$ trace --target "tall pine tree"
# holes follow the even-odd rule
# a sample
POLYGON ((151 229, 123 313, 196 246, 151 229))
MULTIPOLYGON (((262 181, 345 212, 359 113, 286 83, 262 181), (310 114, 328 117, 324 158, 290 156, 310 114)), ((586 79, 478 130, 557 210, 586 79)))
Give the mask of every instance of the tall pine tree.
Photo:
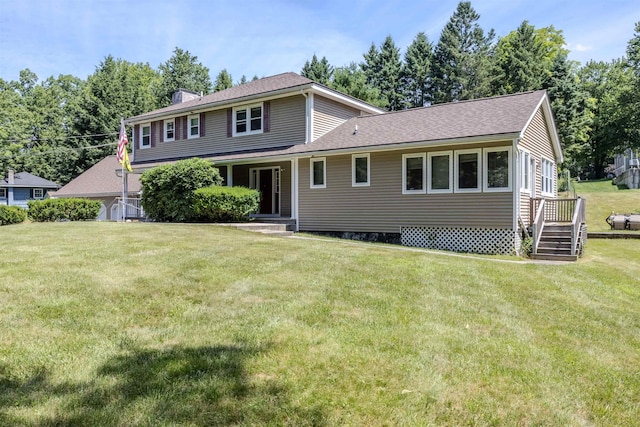
POLYGON ((402 80, 405 93, 406 102, 408 107, 421 107, 426 105, 432 101, 431 90, 431 70, 433 58, 433 47, 424 33, 420 31, 408 48, 404 56, 404 65, 402 69, 402 80))
POLYGON ((329 63, 325 56, 320 61, 314 53, 312 58, 311 62, 306 61, 301 71, 301 75, 321 84, 326 85, 330 82, 334 72, 334 69, 329 63))
POLYGON ((157 95, 161 106, 165 106, 170 105, 173 93, 179 89, 186 89, 198 93, 209 94, 212 90, 212 84, 208 68, 198 62, 198 58, 187 51, 176 47, 171 58, 167 61, 159 66, 161 81, 159 86, 157 95))
POLYGON ((216 92, 233 87, 233 81, 231 76, 226 69, 224 69, 217 75, 213 91, 216 92))

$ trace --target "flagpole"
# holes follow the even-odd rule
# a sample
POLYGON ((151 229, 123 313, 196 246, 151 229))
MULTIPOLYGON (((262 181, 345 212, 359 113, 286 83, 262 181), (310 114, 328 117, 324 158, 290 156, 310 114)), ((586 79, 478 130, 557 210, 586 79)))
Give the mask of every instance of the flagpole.
MULTIPOLYGON (((124 223, 126 216, 125 212, 126 208, 125 202, 126 192, 126 186, 125 169, 124 164, 125 163, 121 162, 122 187, 121 212, 121 218, 124 223)), ((121 129, 125 131, 126 133, 126 129, 124 129, 124 118, 121 117, 121 129)), ((126 146, 123 148, 126 150, 126 146)))

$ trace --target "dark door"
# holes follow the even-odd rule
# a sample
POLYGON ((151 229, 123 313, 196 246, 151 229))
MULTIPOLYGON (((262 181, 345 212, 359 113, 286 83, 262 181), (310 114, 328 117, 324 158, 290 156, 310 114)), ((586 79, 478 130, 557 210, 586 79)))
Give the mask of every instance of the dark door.
POLYGON ((274 194, 273 187, 273 169, 263 169, 259 171, 259 190, 261 193, 261 198, 259 214, 266 214, 270 215, 276 213, 274 212, 273 199, 274 194))

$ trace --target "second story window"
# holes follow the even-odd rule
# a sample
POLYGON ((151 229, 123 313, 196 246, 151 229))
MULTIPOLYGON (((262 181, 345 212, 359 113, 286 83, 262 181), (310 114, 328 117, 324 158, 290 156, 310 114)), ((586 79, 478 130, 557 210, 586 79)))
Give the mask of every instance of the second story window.
POLYGON ((175 121, 176 120, 173 119, 169 120, 165 120, 164 123, 164 141, 174 141, 175 139, 175 121))
POLYGON ((263 107, 261 103, 256 105, 245 106, 233 108, 233 136, 261 133, 263 132, 263 107))
POLYGON ((196 138, 200 136, 200 116, 198 115, 192 115, 188 117, 188 137, 189 139, 194 138, 196 138))
POLYGON ((151 125, 149 124, 143 124, 145 125, 141 125, 141 131, 140 148, 147 148, 151 147, 151 125))

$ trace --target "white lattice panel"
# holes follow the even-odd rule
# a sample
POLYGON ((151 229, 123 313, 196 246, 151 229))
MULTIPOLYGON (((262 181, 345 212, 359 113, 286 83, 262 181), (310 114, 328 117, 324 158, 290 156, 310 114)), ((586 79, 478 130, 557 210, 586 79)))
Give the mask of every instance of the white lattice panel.
POLYGON ((446 250, 461 252, 468 252, 484 254, 514 254, 516 246, 516 233, 511 229, 477 228, 478 227, 460 228, 436 227, 401 227, 401 243, 406 246, 422 247, 431 249, 446 250))

